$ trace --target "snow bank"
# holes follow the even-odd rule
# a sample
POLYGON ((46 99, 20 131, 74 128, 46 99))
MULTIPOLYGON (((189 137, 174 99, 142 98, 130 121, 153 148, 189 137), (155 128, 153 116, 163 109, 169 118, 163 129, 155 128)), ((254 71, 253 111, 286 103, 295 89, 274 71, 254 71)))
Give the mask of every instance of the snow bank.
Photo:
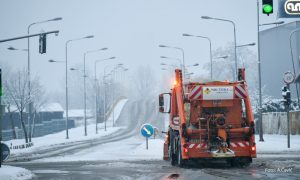
POLYGON ((300 155, 300 135, 292 135, 290 136, 291 138, 290 142, 291 148, 287 148, 287 136, 285 135, 264 135, 264 142, 260 142, 259 139, 259 135, 256 135, 255 137, 257 153, 269 153, 292 152, 299 152, 300 155))
MULTIPOLYGON (((100 137, 106 136, 116 132, 117 131, 118 131, 123 127, 112 127, 112 123, 108 122, 107 125, 107 131, 104 131, 104 123, 99 123, 98 126, 98 134, 95 133, 95 124, 93 124, 87 125, 87 136, 84 136, 84 126, 69 129, 69 139, 66 139, 66 132, 64 131, 61 132, 40 137, 32 138, 32 142, 34 142, 34 146, 30 147, 31 148, 19 149, 11 149, 11 155, 17 155, 28 152, 36 151, 42 149, 46 149, 50 146, 52 146, 60 144, 66 144, 81 141, 96 139, 100 137)), ((123 107, 126 103, 128 99, 124 99, 120 101, 119 102, 115 108, 115 118, 116 120, 119 116, 123 107)), ((24 139, 15 139, 17 140, 12 140, 4 142, 8 145, 8 146, 24 144, 24 139)), ((112 120, 112 113, 108 119, 108 121, 112 120)))
POLYGON ((133 137, 125 140, 108 143, 83 150, 74 154, 62 157, 55 157, 36 160, 38 162, 57 162, 80 161, 88 161, 109 160, 161 160, 163 156, 163 140, 159 139, 149 139, 149 150, 146 149, 146 143, 144 138, 139 138, 133 137))
POLYGON ((161 160, 163 157, 163 147, 164 141, 160 139, 149 139, 148 142, 148 151, 146 148, 146 141, 144 141, 141 145, 137 146, 131 154, 132 155, 137 159, 150 160, 161 160))
POLYGON ((34 175, 28 170, 23 168, 10 166, 3 165, 0 169, 0 179, 3 180, 19 180, 32 179, 34 175))

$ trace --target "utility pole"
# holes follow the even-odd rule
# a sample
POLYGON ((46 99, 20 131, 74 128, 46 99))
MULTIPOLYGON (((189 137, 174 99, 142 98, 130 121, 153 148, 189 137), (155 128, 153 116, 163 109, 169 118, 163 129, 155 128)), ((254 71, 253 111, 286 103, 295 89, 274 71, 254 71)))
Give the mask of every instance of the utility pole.
POLYGON ((259 0, 257 0, 257 39, 258 57, 258 67, 259 85, 259 106, 258 110, 259 118, 259 141, 264 141, 263 137, 263 133, 262 112, 262 98, 261 75, 261 66, 260 49, 260 43, 259 26, 259 0))
MULTIPOLYGON (((290 103, 288 100, 286 104, 287 119, 287 145, 289 149, 290 147, 290 120, 289 115, 290 107, 290 103)), ((289 83, 287 86, 287 91, 289 91, 289 83)))
POLYGON ((290 84, 294 82, 295 78, 294 74, 289 71, 287 71, 286 73, 285 71, 283 78, 284 82, 286 85, 282 87, 282 95, 284 99, 285 109, 286 107, 287 119, 287 145, 289 149, 290 147, 290 120, 289 115, 291 100, 290 84))
POLYGON ((2 105, 2 93, 3 95, 2 86, 2 70, 0 67, 0 169, 2 165, 2 128, 3 118, 2 120, 3 115, 2 112, 3 114, 2 105))

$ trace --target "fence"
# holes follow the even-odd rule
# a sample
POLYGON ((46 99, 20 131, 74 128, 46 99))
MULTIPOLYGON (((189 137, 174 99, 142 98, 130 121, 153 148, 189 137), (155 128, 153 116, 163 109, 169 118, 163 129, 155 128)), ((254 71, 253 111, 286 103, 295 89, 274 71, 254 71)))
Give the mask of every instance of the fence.
MULTIPOLYGON (((263 113, 262 117, 263 123, 263 130, 264 134, 281 134, 286 135, 287 133, 287 116, 286 112, 270 112, 268 113, 263 113)), ((293 134, 291 135, 300 134, 300 111, 294 111, 289 113, 290 122, 290 126, 291 134, 293 134)))
MULTIPOLYGON (((58 132, 65 130, 65 119, 53 119, 50 121, 44 121, 44 122, 39 124, 35 124, 35 127, 33 133, 33 137, 38 137, 58 132)), ((2 133, 3 140, 6 141, 13 139, 13 130, 11 129, 7 130, 3 130, 2 133)), ((24 138, 24 134, 23 130, 19 128, 15 128, 15 129, 17 135, 17 139, 22 139, 24 138)), ((74 128, 75 126, 74 120, 69 120, 68 123, 69 128, 74 128)), ((26 127, 27 129, 27 126, 26 127)))

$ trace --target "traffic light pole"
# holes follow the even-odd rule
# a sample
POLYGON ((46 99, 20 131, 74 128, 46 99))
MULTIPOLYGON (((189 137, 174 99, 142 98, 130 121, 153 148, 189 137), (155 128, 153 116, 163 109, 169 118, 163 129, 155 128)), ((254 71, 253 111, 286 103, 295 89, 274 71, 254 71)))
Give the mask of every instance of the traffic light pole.
MULTIPOLYGON (((287 101, 286 106, 287 120, 287 145, 289 149, 290 147, 290 120, 289 115, 290 103, 291 102, 287 101)), ((289 84, 287 84, 287 89, 289 92, 289 84)))
POLYGON ((35 34, 23 36, 17 37, 6 39, 0 40, 0 43, 11 41, 22 39, 24 39, 28 38, 42 35, 47 34, 54 34, 52 33, 57 34, 60 32, 57 30, 56 31, 52 31, 46 32, 35 34))
POLYGON ((260 43, 259 26, 259 0, 257 0, 257 39, 258 57, 258 66, 259 90, 259 106, 258 111, 259 117, 258 122, 259 120, 259 141, 264 141, 263 137, 263 133, 262 112, 262 95, 261 78, 261 66, 260 49, 260 43))
POLYGON ((0 169, 2 165, 2 144, 1 146, 2 140, 2 118, 3 114, 1 113, 3 113, 2 106, 2 98, 1 100, 2 96, 2 91, 3 93, 2 88, 2 69, 0 69, 0 92, 1 90, 0 95, 0 169))

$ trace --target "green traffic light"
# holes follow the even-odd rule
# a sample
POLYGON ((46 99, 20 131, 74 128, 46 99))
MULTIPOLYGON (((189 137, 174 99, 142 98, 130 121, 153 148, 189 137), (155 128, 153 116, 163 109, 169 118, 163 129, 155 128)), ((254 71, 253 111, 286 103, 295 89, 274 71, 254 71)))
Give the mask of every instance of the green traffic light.
POLYGON ((263 9, 264 13, 268 14, 272 12, 273 11, 273 7, 271 5, 267 4, 263 6, 263 9))

